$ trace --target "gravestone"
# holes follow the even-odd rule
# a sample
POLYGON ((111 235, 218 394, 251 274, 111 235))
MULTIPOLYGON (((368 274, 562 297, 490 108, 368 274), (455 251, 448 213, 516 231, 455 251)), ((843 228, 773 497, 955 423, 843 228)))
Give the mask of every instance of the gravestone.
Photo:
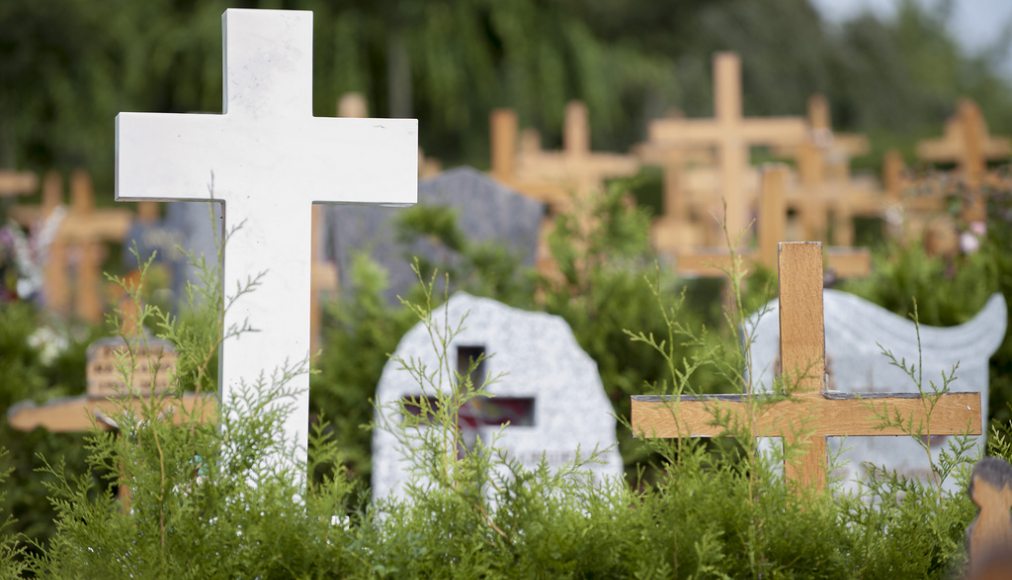
MULTIPOLYGON (((887 392, 917 392, 916 385, 882 354, 878 345, 890 350, 898 359, 905 358, 908 363, 918 364, 917 337, 913 322, 858 297, 841 291, 828 289, 824 291, 825 323, 825 351, 829 391, 868 395, 887 392)), ((988 393, 988 359, 1001 343, 1005 333, 1007 321, 1006 305, 1002 296, 995 294, 976 317, 963 325, 948 328, 921 326, 920 330, 925 390, 929 379, 941 384, 941 372, 947 372, 958 362, 957 379, 950 386, 952 392, 981 392, 982 430, 986 433, 988 393)), ((906 436, 884 437, 849 436, 829 438, 830 456, 839 452, 837 476, 841 477, 845 491, 856 491, 867 474, 866 462, 892 469, 904 475, 923 479, 930 476, 930 466, 917 442, 906 436)), ((768 303, 764 316, 752 316, 747 323, 755 340, 751 352, 756 389, 769 390, 779 355, 778 300, 768 303)), ((932 456, 937 460, 947 438, 939 435, 931 438, 932 456)), ((945 483, 950 490, 956 490, 956 482, 951 479, 945 483)), ((982 447, 983 436, 976 438, 982 447)))
POLYGON ((222 400, 228 405, 247 392, 263 395, 283 389, 287 396, 269 403, 283 408, 281 446, 265 463, 271 468, 286 469, 304 483, 309 422, 309 386, 312 207, 313 203, 414 204, 417 181, 417 121, 412 119, 340 119, 313 116, 312 12, 301 11, 227 9, 223 14, 224 82, 222 114, 119 113, 116 118, 116 199, 123 201, 181 200, 222 202, 226 238, 221 279, 225 302, 219 375, 222 400))
MULTIPOLYGON (((53 432, 80 432, 90 430, 93 425, 107 429, 116 427, 114 416, 125 410, 137 411, 155 395, 168 395, 172 385, 177 361, 175 349, 169 342, 152 338, 133 340, 128 351, 126 342, 120 336, 98 339, 88 347, 86 367, 86 393, 82 396, 61 398, 39 405, 32 401, 20 402, 8 410, 8 423, 15 429, 27 431, 40 427, 53 432), (130 369, 125 377, 124 369, 130 369)), ((207 420, 215 415, 215 402, 206 395, 187 393, 179 397, 169 396, 162 400, 163 413, 173 413, 178 407, 187 412, 196 410, 207 420)))
MULTIPOLYGON (((468 167, 461 167, 443 173, 434 178, 420 182, 418 188, 418 205, 446 207, 456 211, 458 227, 470 242, 495 242, 520 258, 524 265, 533 266, 544 208, 542 204, 515 192, 489 178, 481 172, 468 167)), ((385 295, 394 304, 398 295, 405 296, 418 282, 411 268, 412 256, 423 257, 434 262, 452 265, 458 261, 456 253, 427 239, 417 240, 407 246, 398 242, 396 224, 405 209, 368 206, 341 206, 328 209, 329 239, 328 245, 337 264, 341 287, 354 291, 350 281, 351 264, 355 251, 364 250, 389 273, 389 286, 385 295)))
MULTIPOLYGON (((135 269, 139 267, 138 258, 143 263, 154 255, 154 263, 162 266, 166 271, 172 296, 172 303, 175 308, 185 297, 185 288, 188 281, 198 285, 200 281, 190 272, 191 267, 187 258, 186 251, 190 251, 196 255, 207 250, 193 249, 184 236, 185 232, 182 228, 171 226, 167 219, 160 219, 155 215, 141 217, 133 222, 124 242, 124 263, 128 268, 135 269), (132 253, 136 248, 137 256, 132 253)), ((207 258, 213 267, 217 253, 212 250, 207 258)), ((208 212, 209 208, 204 208, 204 220, 210 225, 211 216, 208 212)))
MULTIPOLYGON (((579 346, 568 325, 557 316, 514 309, 493 300, 458 293, 431 315, 441 331, 446 316, 452 329, 463 321, 463 329, 448 346, 451 368, 466 372, 469 362, 484 354, 487 358, 475 371, 480 375, 499 378, 485 389, 494 397, 479 399, 476 404, 461 410, 460 427, 464 441, 470 446, 478 436, 487 444, 502 429, 495 445, 529 468, 537 466, 543 457, 553 469, 576 459, 577 449, 584 458, 597 448, 602 463, 592 463, 587 467, 598 480, 623 475, 622 461, 617 449, 615 413, 604 391, 595 363, 579 346)), ((398 359, 415 359, 432 370, 438 367, 437 352, 423 324, 419 323, 405 335, 385 367, 377 391, 377 425, 399 425, 399 403, 435 396, 435 392, 423 392, 409 371, 402 369, 398 359)), ((388 428, 376 428, 373 437, 373 497, 401 496, 411 473, 404 458, 407 451, 388 428)), ((447 393, 454 388, 452 376, 438 387, 447 393)))

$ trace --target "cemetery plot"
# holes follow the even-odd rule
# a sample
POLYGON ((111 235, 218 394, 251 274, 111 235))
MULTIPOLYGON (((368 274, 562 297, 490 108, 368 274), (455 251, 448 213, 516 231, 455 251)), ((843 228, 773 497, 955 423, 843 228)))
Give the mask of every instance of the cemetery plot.
POLYGON ((599 463, 588 464, 586 469, 598 478, 622 476, 622 462, 617 449, 614 411, 604 391, 595 364, 577 344, 568 325, 561 318, 541 313, 519 311, 489 299, 458 293, 432 314, 431 321, 447 321, 450 328, 464 325, 447 346, 448 367, 440 375, 443 381, 431 389, 420 388, 413 374, 402 368, 398 360, 412 360, 433 372, 440 368, 440 347, 434 346, 424 325, 417 325, 404 336, 383 372, 376 394, 378 427, 373 434, 373 493, 376 498, 402 495, 409 476, 406 441, 418 441, 418 437, 399 438, 393 431, 402 428, 401 409, 416 415, 433 411, 441 398, 460 388, 454 375, 463 375, 481 387, 486 378, 496 378, 484 388, 492 397, 473 400, 461 409, 456 421, 464 447, 459 453, 474 445, 477 438, 506 451, 528 468, 537 466, 543 457, 553 469, 576 459, 578 451, 585 458, 596 449, 600 452, 599 463))
POLYGON ((228 239, 224 249, 223 292, 231 302, 224 315, 225 338, 221 350, 221 396, 229 402, 238 389, 270 387, 273 380, 293 395, 292 410, 283 423, 284 437, 297 451, 274 460, 304 472, 309 410, 307 365, 310 352, 310 312, 313 202, 410 204, 415 202, 417 182, 417 121, 411 120, 314 118, 312 112, 312 16, 311 12, 229 9, 223 15, 225 88, 222 115, 120 113, 116 120, 117 149, 116 198, 120 200, 191 200, 224 202, 228 239))
POLYGON ((828 479, 827 437, 865 435, 906 435, 897 425, 883 425, 882 416, 907 418, 926 435, 959 434, 979 435, 982 431, 981 398, 979 393, 953 393, 941 395, 932 405, 916 394, 879 393, 862 397, 826 391, 821 243, 782 243, 780 247, 779 265, 780 283, 780 366, 785 385, 790 391, 788 398, 769 395, 717 395, 693 397, 637 396, 632 399, 632 429, 638 437, 714 437, 726 435, 729 427, 744 429, 756 437, 781 437, 786 444, 801 444, 802 458, 785 464, 785 477, 803 487, 826 488, 828 479), (717 421, 722 416, 727 422, 717 421))

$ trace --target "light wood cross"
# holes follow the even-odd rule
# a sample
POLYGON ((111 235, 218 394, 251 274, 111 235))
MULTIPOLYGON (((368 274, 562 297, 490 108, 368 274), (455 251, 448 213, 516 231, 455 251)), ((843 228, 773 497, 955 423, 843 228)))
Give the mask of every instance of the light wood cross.
POLYGON ((122 241, 128 232, 132 221, 131 211, 124 209, 95 209, 92 182, 87 172, 79 169, 71 175, 71 204, 66 217, 61 221, 51 247, 44 271, 44 292, 47 308, 64 315, 70 314, 71 284, 73 288, 74 313, 79 319, 95 324, 102 322, 103 314, 103 284, 101 270, 105 250, 104 243, 122 241), (76 275, 72 285, 66 274, 70 268, 71 254, 76 254, 76 275))
POLYGON ((851 176, 848 157, 833 154, 829 149, 812 145, 803 147, 798 154, 799 187, 788 202, 798 209, 803 237, 810 240, 828 239, 829 215, 833 217, 833 244, 840 247, 851 247, 854 243, 854 218, 859 216, 870 217, 882 217, 889 205, 889 195, 870 179, 855 179, 851 176))
POLYGON ((269 465, 287 469, 304 483, 309 422, 309 378, 306 372, 310 354, 310 302, 312 283, 312 208, 313 203, 414 204, 417 198, 417 120, 320 118, 313 117, 312 12, 298 11, 229 9, 223 14, 224 60, 223 115, 120 113, 116 120, 117 150, 116 199, 134 201, 179 199, 223 202, 228 238, 224 248, 223 293, 230 300, 223 322, 226 333, 220 350, 220 386, 222 400, 230 402, 247 391, 282 387, 291 396, 275 402, 284 413, 281 427, 284 446, 294 446, 292 453, 276 453, 267 459, 269 465), (234 334, 247 327, 257 331, 234 334))
POLYGON ((971 190, 971 198, 963 213, 966 221, 979 221, 985 219, 985 203, 978 189, 986 176, 988 160, 1008 159, 1012 154, 1012 139, 991 136, 985 120, 977 104, 969 99, 962 99, 958 105, 955 115, 946 122, 943 137, 920 141, 917 145, 917 158, 930 163, 957 163, 963 178, 971 190))
POLYGON ((649 127, 649 142, 664 146, 677 146, 690 148, 715 147, 719 158, 720 195, 728 204, 723 222, 734 237, 746 232, 749 222, 749 212, 745 189, 746 173, 749 167, 750 147, 754 145, 781 146, 798 146, 804 141, 806 134, 805 122, 797 117, 743 118, 741 82, 741 63, 736 53, 717 53, 714 58, 714 119, 664 119, 653 121, 649 127))
POLYGON ((513 111, 504 109, 494 110, 491 115, 492 175, 499 181, 556 209, 569 209, 575 196, 585 196, 600 189, 607 179, 634 175, 639 171, 640 162, 632 156, 592 151, 587 108, 582 102, 572 101, 566 105, 562 151, 543 151, 536 133, 528 132, 518 145, 517 117, 513 111))
POLYGON ((785 463, 785 478, 803 487, 823 489, 827 487, 827 463, 826 438, 834 436, 907 435, 895 426, 882 427, 882 416, 901 417, 930 435, 955 434, 979 435, 981 431, 981 402, 979 393, 953 393, 941 395, 929 416, 929 401, 917 395, 905 394, 852 395, 826 391, 821 242, 784 242, 779 247, 779 280, 780 360, 784 384, 793 389, 788 398, 765 394, 682 396, 633 396, 632 401, 632 428, 635 436, 660 438, 717 437, 727 435, 727 428, 716 421, 716 417, 729 418, 733 425, 751 432, 754 437, 782 437, 786 443, 803 447, 799 460, 785 463))
MULTIPOLYGON (((763 166, 761 174, 759 224, 759 251, 745 250, 737 252, 744 266, 760 264, 771 270, 776 269, 778 243, 785 238, 787 211, 787 186, 790 175, 788 168, 780 163, 763 166)), ((681 251, 676 254, 676 267, 678 272, 695 276, 725 276, 733 267, 729 250, 714 250, 705 251, 681 251)), ((827 249, 829 264, 837 276, 843 278, 866 276, 871 270, 871 257, 867 249, 831 248, 827 249)))

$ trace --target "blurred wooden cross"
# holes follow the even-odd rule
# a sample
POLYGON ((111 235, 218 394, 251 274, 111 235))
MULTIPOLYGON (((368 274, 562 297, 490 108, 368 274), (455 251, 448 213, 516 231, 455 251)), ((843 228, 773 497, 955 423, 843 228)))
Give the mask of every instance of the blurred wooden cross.
MULTIPOLYGON (((73 173, 71 179, 71 203, 69 211, 60 224, 52 243, 45 268, 44 283, 44 294, 47 307, 56 312, 66 315, 70 314, 71 286, 74 291, 74 313, 80 319, 94 324, 103 321, 103 303, 101 267, 104 256, 104 243, 121 241, 129 230, 132 220, 131 211, 124 209, 111 209, 95 210, 94 205, 94 194, 90 177, 85 171, 79 170, 73 173), (71 252, 77 252, 76 275, 72 285, 67 275, 71 252)), ((52 203, 53 199, 45 199, 43 207, 52 203)), ((59 194, 57 181, 55 195, 59 194)))
POLYGON ((657 144, 690 148, 716 147, 720 167, 720 196, 727 203, 724 223, 734 237, 745 233, 749 223, 746 190, 746 173, 749 167, 750 147, 754 145, 783 146, 797 146, 805 140, 806 130, 804 121, 797 117, 743 118, 741 80, 741 62, 736 53, 717 53, 714 58, 714 119, 663 119, 652 122, 649 127, 649 141, 657 144))
POLYGON ((986 122, 977 104, 969 99, 963 99, 959 104, 955 115, 946 122, 943 137, 920 141, 917 145, 917 154, 919 159, 932 163, 957 163, 964 180, 970 189, 971 198, 964 208, 963 216, 966 221, 979 221, 985 219, 985 202, 979 189, 987 173, 987 161, 995 159, 1007 159, 1012 153, 1012 141, 1007 138, 995 138, 990 135, 986 122))
MULTIPOLYGON (((743 250, 738 253, 744 265, 760 264, 771 270, 776 268, 777 261, 778 243, 785 238, 787 210, 786 194, 789 171, 785 165, 772 164, 763 167, 761 174, 758 251, 743 250)), ((725 249, 699 252, 689 251, 679 251, 676 255, 678 272, 698 276, 723 276, 732 269, 731 254, 725 249)), ((835 248, 827 248, 828 261, 835 275, 842 278, 866 276, 870 272, 871 262, 870 254, 867 249, 835 248)))
POLYGON ((515 112, 505 109, 493 111, 491 120, 492 175, 497 180, 558 209, 567 209, 572 203, 573 196, 585 196, 600 189, 607 179, 635 175, 639 169, 639 161, 632 156, 592 151, 587 108, 582 102, 572 101, 566 105, 562 151, 543 151, 536 133, 528 132, 521 141, 519 149, 517 141, 517 118, 515 112))
POLYGON ((782 437, 787 444, 801 445, 802 457, 784 464, 786 478, 802 487, 822 489, 827 487, 827 465, 826 438, 833 436, 893 436, 910 435, 894 424, 898 420, 911 425, 923 435, 964 434, 978 436, 981 432, 981 402, 979 393, 947 393, 934 398, 907 394, 852 395, 825 391, 825 361, 821 243, 813 242, 780 243, 779 265, 780 285, 780 346, 783 383, 790 396, 743 394, 688 396, 633 396, 632 401, 632 428, 635 436, 667 438, 726 436, 730 429, 742 429, 756 437, 782 437), (884 425, 883 417, 891 419, 889 425, 884 425))

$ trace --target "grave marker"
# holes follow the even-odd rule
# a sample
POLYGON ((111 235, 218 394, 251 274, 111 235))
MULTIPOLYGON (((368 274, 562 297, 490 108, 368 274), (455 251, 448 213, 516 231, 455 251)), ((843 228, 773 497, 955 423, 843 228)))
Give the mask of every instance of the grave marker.
POLYGON ((578 345, 566 321, 556 316, 511 308, 492 300, 458 293, 430 315, 441 334, 445 320, 450 328, 463 327, 447 346, 445 367, 438 385, 422 390, 412 373, 400 367, 397 359, 411 359, 435 372, 438 368, 441 350, 434 346, 424 325, 420 323, 405 334, 383 372, 376 394, 378 427, 373 433, 373 497, 403 496, 410 474, 404 456, 411 450, 389 430, 400 426, 402 401, 409 413, 420 413, 425 404, 435 402, 437 393, 451 394, 458 387, 453 371, 472 372, 472 381, 481 381, 486 377, 499 377, 485 388, 493 397, 477 399, 459 411, 458 425, 467 449, 480 436, 483 442, 491 445, 494 435, 503 429, 495 444, 527 468, 537 467, 543 456, 553 470, 575 459, 578 451, 585 458, 597 447, 602 463, 591 463, 586 469, 598 479, 622 477, 622 462, 616 443, 614 409, 605 394, 595 363, 578 345), (472 371, 469 363, 485 354, 485 363, 472 371))
POLYGON ((571 101, 566 105, 562 151, 543 151, 537 138, 528 133, 519 150, 517 146, 517 120, 514 111, 500 109, 492 112, 491 123, 492 175, 499 181, 557 209, 567 209, 573 204, 573 196, 585 196, 600 189, 607 179, 635 175, 639 170, 639 162, 633 157, 619 154, 595 152, 591 150, 589 125, 587 107, 580 101, 571 101))
MULTIPOLYGON (((102 322, 103 307, 101 267, 104 256, 104 242, 123 240, 130 227, 132 217, 128 209, 94 209, 94 196, 89 175, 80 169, 71 175, 71 206, 59 222, 44 267, 44 297, 47 308, 65 316, 71 313, 71 289, 73 289, 74 315, 93 324, 102 322), (73 260, 75 275, 72 285, 67 274, 73 260)), ((44 184, 43 206, 36 214, 48 219, 58 207, 60 180, 58 174, 49 174, 44 184)))
POLYGON ((941 396, 930 419, 926 411, 926 402, 919 397, 906 394, 878 394, 859 397, 827 391, 825 381, 825 358, 822 278, 822 248, 819 242, 780 243, 779 267, 780 271, 780 360, 786 385, 795 387, 789 398, 779 398, 769 395, 707 395, 695 397, 634 396, 632 400, 632 430, 637 437, 718 437, 726 434, 726 429, 716 424, 715 416, 727 417, 736 425, 749 429, 755 437, 781 437, 788 443, 802 445, 801 459, 784 465, 786 478, 802 487, 822 489, 827 486, 827 465, 826 438, 832 436, 871 435, 904 435, 902 431, 894 427, 879 428, 881 413, 897 414, 925 427, 929 434, 981 434, 981 399, 979 393, 954 393, 941 396), (760 397, 763 405, 758 414, 753 416, 753 397, 760 397))
MULTIPOLYGON (((828 289, 823 292, 825 331, 825 346, 829 389, 837 392, 868 396, 904 390, 916 395, 917 388, 907 375, 882 354, 879 345, 890 350, 898 357, 921 365, 926 388, 930 379, 939 382, 942 373, 959 364, 956 379, 949 385, 950 391, 980 393, 982 418, 988 415, 988 360, 1001 343, 1006 331, 1007 309, 1001 295, 994 295, 979 314, 963 325, 942 328, 923 325, 918 330, 912 321, 848 293, 828 289)), ((884 465, 903 476, 929 480, 932 476, 924 450, 910 437, 891 438, 852 436, 844 440, 831 438, 829 444, 832 455, 839 457, 843 465, 837 472, 847 490, 856 491, 867 475, 863 464, 884 465)), ((761 310, 765 315, 751 317, 746 325, 754 339, 750 352, 751 362, 750 373, 757 391, 771 391, 775 376, 780 347, 777 320, 778 304, 774 300, 761 310)), ((932 437, 932 455, 936 463, 945 445, 945 437, 932 437)), ((948 491, 958 491, 955 479, 946 482, 948 491)), ((982 449, 983 437, 975 442, 982 449)), ((987 428, 983 421, 977 428, 987 428)))
POLYGON ((803 119, 791 117, 743 118, 741 83, 741 63, 735 53, 717 53, 714 58, 714 119, 663 119, 652 122, 649 127, 649 141, 662 145, 692 148, 716 147, 720 168, 720 196, 728 203, 724 221, 734 237, 746 231, 749 221, 747 203, 744 196, 746 173, 749 166, 750 147, 754 145, 783 146, 796 146, 803 142, 806 132, 803 119))
POLYGON ((224 201, 228 240, 224 249, 223 286, 225 296, 235 299, 224 312, 225 338, 221 347, 220 382, 222 400, 228 403, 243 386, 253 388, 285 369, 298 372, 282 385, 292 396, 291 412, 283 420, 284 443, 297 446, 295 452, 271 459, 276 465, 291 468, 297 477, 304 478, 308 424, 308 376, 305 372, 310 352, 311 206, 316 202, 409 204, 415 202, 417 182, 417 120, 315 118, 312 114, 312 12, 227 9, 223 16, 225 90, 222 115, 120 113, 117 117, 117 200, 179 200, 224 201), (230 334, 249 325, 259 332, 230 334), (255 280, 253 291, 236 295, 255 280))
MULTIPOLYGON (((758 221, 759 233, 759 251, 743 250, 738 252, 743 265, 761 264, 772 271, 776 266, 778 242, 785 238, 787 207, 786 190, 790 174, 786 165, 770 164, 763 167, 761 174, 760 212, 758 221)), ((726 250, 713 250, 700 252, 682 251, 676 254, 678 273, 700 276, 724 276, 732 267, 730 252, 726 250)), ((827 259, 835 275, 842 278, 865 276, 870 272, 871 260, 868 249, 827 248, 827 259)))

